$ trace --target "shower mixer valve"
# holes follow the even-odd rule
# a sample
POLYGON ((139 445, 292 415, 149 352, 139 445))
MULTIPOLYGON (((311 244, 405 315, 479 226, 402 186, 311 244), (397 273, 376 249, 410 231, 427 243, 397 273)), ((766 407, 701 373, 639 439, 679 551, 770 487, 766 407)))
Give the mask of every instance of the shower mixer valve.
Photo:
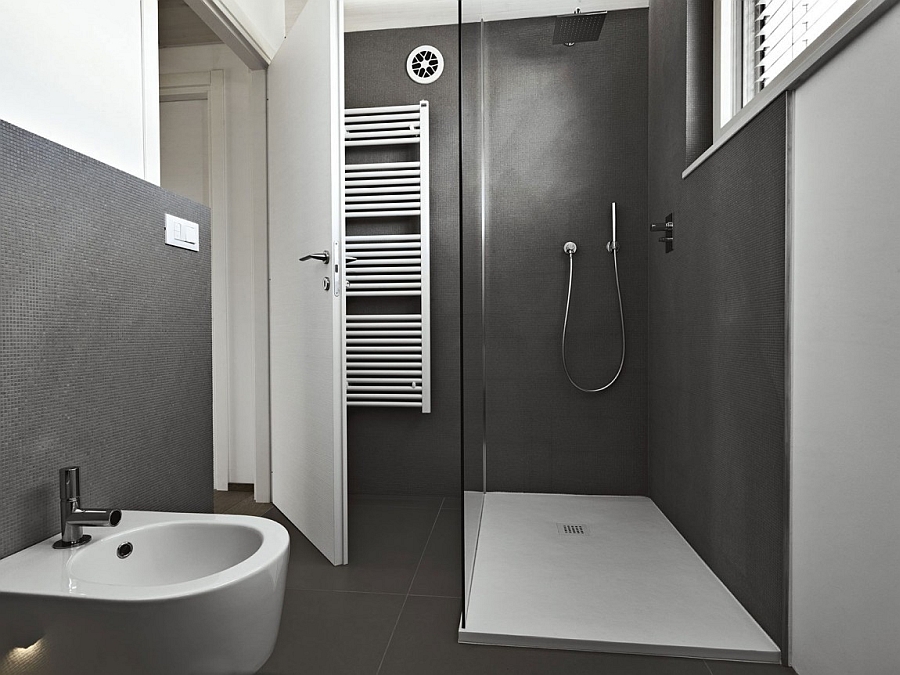
POLYGON ((661 231, 665 233, 665 236, 658 238, 658 241, 665 244, 665 252, 668 253, 673 250, 674 234, 674 221, 673 214, 671 213, 666 216, 664 223, 651 223, 650 227, 650 231, 661 231))

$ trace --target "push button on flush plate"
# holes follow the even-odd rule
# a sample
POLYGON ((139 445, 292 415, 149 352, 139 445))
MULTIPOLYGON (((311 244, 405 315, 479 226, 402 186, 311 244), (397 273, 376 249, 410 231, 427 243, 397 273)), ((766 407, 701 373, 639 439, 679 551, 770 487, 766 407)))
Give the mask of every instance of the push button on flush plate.
POLYGON ((170 214, 166 214, 165 219, 165 243, 169 245, 188 249, 190 250, 199 251, 199 224, 174 216, 170 214))

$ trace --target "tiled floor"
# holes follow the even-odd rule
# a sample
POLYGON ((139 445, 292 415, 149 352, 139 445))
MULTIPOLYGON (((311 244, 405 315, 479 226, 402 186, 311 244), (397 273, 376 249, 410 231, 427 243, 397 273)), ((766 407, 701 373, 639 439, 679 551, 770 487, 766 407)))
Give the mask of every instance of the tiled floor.
POLYGON ((788 675, 794 671, 782 667, 694 660, 466 645, 457 644, 457 635, 460 607, 460 500, 435 498, 351 497, 349 515, 350 565, 335 568, 274 508, 266 515, 286 526, 291 536, 291 551, 283 616, 278 641, 273 655, 261 670, 261 675, 539 675, 788 675))
POLYGON ((272 503, 259 503, 254 500, 252 491, 238 490, 240 491, 231 490, 233 491, 214 491, 214 513, 222 513, 242 515, 262 516, 268 512, 272 507, 272 503))

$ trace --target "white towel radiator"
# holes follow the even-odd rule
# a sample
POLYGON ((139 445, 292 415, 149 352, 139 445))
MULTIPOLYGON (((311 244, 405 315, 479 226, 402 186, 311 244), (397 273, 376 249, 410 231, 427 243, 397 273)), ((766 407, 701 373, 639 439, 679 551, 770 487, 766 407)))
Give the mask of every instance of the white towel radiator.
POLYGON ((345 147, 418 145, 418 160, 345 164, 344 185, 344 204, 345 278, 347 298, 412 296, 420 299, 417 311, 408 314, 347 313, 345 323, 345 342, 346 402, 350 406, 411 407, 428 414, 431 410, 429 238, 430 234, 429 192, 429 110, 427 100, 416 105, 347 109, 344 116, 345 147), (396 234, 379 231, 379 223, 395 225, 402 218, 414 218, 419 233, 396 234))

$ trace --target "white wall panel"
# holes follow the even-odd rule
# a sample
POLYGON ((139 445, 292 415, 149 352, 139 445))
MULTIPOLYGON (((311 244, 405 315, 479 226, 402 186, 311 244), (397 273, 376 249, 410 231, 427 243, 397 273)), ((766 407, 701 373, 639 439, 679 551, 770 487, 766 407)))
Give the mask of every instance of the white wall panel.
MULTIPOLYGON (((158 137, 152 128, 145 133, 145 96, 143 24, 155 15, 155 2, 143 8, 141 0, 43 0, 39 2, 0 0, 0 118, 132 174, 158 181, 158 143, 145 155, 145 144, 158 137)), ((159 124, 157 118, 148 120, 150 125, 159 124)), ((150 63, 149 76, 156 71, 150 63)))
POLYGON ((900 671, 900 504, 900 302, 900 130, 897 113, 900 104, 900 56, 896 44, 900 29, 900 9, 897 5, 802 86, 795 95, 791 351, 792 374, 791 595, 792 664, 800 675, 894 675, 900 671))
POLYGON ((284 0, 223 0, 226 5, 230 7, 235 14, 246 16, 252 26, 251 31, 260 39, 272 47, 274 53, 280 46, 285 36, 285 5, 284 0))

